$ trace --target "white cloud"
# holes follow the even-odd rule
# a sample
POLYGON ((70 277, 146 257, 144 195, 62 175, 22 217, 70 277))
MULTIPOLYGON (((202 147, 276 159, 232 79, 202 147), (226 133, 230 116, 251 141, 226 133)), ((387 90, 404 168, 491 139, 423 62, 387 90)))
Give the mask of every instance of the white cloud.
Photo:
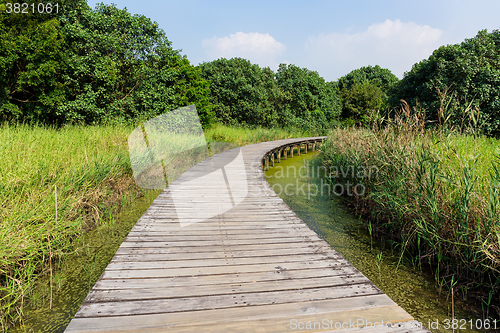
POLYGON ((205 48, 207 55, 213 59, 224 57, 225 58, 241 57, 249 60, 253 63, 257 63, 261 66, 269 66, 275 69, 278 63, 276 57, 284 52, 287 49, 285 45, 277 41, 270 34, 236 32, 235 34, 230 34, 229 36, 217 38, 216 36, 210 39, 204 39, 201 45, 205 48))
POLYGON ((410 70, 413 64, 425 58, 429 57, 433 50, 443 44, 441 40, 444 31, 426 25, 422 25, 412 22, 402 22, 398 20, 393 21, 389 19, 382 23, 377 23, 368 27, 366 31, 352 34, 343 33, 321 34, 309 37, 305 47, 308 58, 308 65, 315 68, 328 80, 334 80, 359 67, 370 65, 379 65, 384 68, 388 68, 397 76, 401 78, 404 72, 410 70))

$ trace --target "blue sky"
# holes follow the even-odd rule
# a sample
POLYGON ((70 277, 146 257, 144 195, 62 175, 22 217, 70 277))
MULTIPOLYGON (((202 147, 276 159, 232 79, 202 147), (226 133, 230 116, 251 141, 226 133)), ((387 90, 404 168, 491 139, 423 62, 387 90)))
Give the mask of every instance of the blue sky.
MULTIPOLYGON (((182 51, 194 65, 219 58, 243 57, 262 66, 269 66, 275 71, 280 63, 290 63, 316 71, 328 81, 335 80, 354 69, 368 65, 379 65, 390 70, 401 79, 405 71, 409 71, 414 63, 429 57, 433 50, 442 45, 459 43, 465 39, 474 37, 479 30, 486 29, 490 31, 500 28, 500 0, 454 1, 449 0, 347 1, 259 1, 224 1, 114 0, 104 3, 115 3, 119 9, 126 7, 130 13, 143 15, 158 23, 165 32, 173 47, 182 51)), ((87 1, 92 8, 101 1, 87 1)))

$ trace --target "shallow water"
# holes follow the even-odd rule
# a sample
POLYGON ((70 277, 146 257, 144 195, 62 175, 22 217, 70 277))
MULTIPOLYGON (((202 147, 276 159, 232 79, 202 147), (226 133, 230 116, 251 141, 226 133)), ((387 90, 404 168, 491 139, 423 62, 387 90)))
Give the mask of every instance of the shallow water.
MULTIPOLYGON (((391 254, 390 249, 384 249, 379 242, 371 238, 369 234, 361 227, 359 219, 348 212, 344 207, 340 198, 330 192, 323 178, 317 152, 282 160, 269 169, 265 174, 268 181, 275 191, 296 214, 314 231, 340 253, 393 300, 427 328, 432 325, 431 332, 452 332, 451 323, 446 320, 451 320, 451 299, 447 297, 445 291, 440 295, 437 289, 433 278, 415 270, 397 263, 400 258, 391 254)), ((467 330, 455 330, 455 332, 478 332, 475 325, 477 319, 462 311, 466 304, 455 299, 455 318, 459 320, 459 326, 468 327, 467 330), (470 330, 471 320, 474 329, 470 330)), ((353 193, 354 189, 345 187, 343 191, 353 193)), ((343 188, 337 187, 335 192, 340 193, 343 188)), ((500 329, 500 320, 496 325, 500 329)), ((478 325, 484 323, 479 319, 478 325)), ((356 190, 361 191, 360 185, 356 190)))
POLYGON ((45 332, 56 333, 63 332, 91 289, 114 255, 118 248, 137 221, 149 207, 161 191, 147 191, 146 196, 135 200, 120 213, 115 216, 113 222, 100 227, 87 235, 84 241, 87 246, 78 253, 71 255, 63 261, 60 268, 55 265, 53 280, 53 292, 52 309, 49 308, 50 300, 49 277, 45 277, 39 284, 36 294, 41 299, 36 304, 28 307, 24 310, 25 316, 23 328, 12 329, 13 332, 45 332))

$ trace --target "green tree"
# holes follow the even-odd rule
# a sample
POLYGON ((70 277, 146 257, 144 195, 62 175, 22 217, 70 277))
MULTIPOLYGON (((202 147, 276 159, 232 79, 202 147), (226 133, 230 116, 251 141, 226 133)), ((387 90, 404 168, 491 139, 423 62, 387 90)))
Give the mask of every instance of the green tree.
POLYGON ((378 65, 375 66, 367 66, 356 69, 344 76, 339 79, 338 84, 339 89, 344 89, 342 88, 350 89, 353 85, 358 84, 368 81, 377 86, 387 95, 393 87, 399 82, 398 78, 388 69, 382 68, 378 65))
POLYGON ((386 107, 389 95, 393 88, 398 83, 398 78, 388 69, 381 68, 378 64, 375 66, 366 66, 352 71, 339 79, 336 85, 342 100, 343 105, 342 112, 342 118, 346 124, 360 124, 365 123, 368 119, 368 114, 373 111, 386 107))
POLYGON ((369 120, 368 117, 371 112, 377 111, 382 107, 384 99, 384 94, 381 88, 369 81, 364 81, 364 82, 353 84, 350 89, 344 87, 340 92, 340 97, 341 95, 343 105, 342 110, 342 118, 349 124, 355 124, 353 123, 361 124, 365 123, 369 120))
POLYGON ((210 101, 210 82, 201 78, 201 69, 192 65, 186 57, 178 57, 173 67, 177 72, 175 87, 175 102, 177 107, 195 104, 200 117, 201 123, 207 125, 212 123, 216 120, 214 111, 213 110, 214 106, 210 101))
MULTIPOLYGON (((56 14, 9 14, 1 13, 0 18, 0 120, 20 120, 26 118, 35 118, 49 108, 55 109, 64 97, 64 85, 62 81, 62 72, 61 65, 65 60, 65 37, 56 14)), ((33 0, 26 3, 35 3, 33 0)))
POLYGON ((258 125, 270 127, 277 124, 277 116, 276 107, 279 105, 280 93, 274 80, 274 74, 272 70, 268 68, 261 68, 257 65, 245 59, 239 58, 228 59, 222 58, 211 62, 205 62, 199 65, 201 72, 201 76, 205 79, 210 81, 211 96, 210 100, 214 105, 214 111, 215 115, 218 120, 227 124, 238 124, 258 125))
POLYGON ((404 99, 414 105, 417 101, 427 110, 428 121, 438 121, 441 103, 444 98, 439 96, 447 89, 450 114, 456 115, 449 122, 454 123, 460 122, 459 113, 452 110, 464 109, 464 105, 471 103, 472 108, 478 108, 481 112, 481 118, 485 123, 485 131, 490 134, 500 135, 500 30, 495 30, 490 33, 483 29, 475 37, 458 44, 443 46, 434 51, 430 57, 414 65, 409 73, 407 72, 391 94, 391 104, 397 105, 400 99, 404 99))
POLYGON ((118 118, 128 120, 139 118, 146 119, 187 104, 196 104, 203 123, 210 123, 212 116, 208 101, 209 91, 208 83, 200 77, 199 72, 173 48, 162 30, 152 20, 140 15, 133 15, 112 5, 99 4, 94 11, 83 1, 75 1, 57 16, 43 21, 37 15, 29 16, 16 22, 4 20, 0 22, 0 32, 2 39, 0 46, 0 61, 2 94, 0 98, 0 115, 3 119, 60 124, 71 122, 98 123, 118 118))
POLYGON ((326 82, 317 72, 313 71, 290 64, 291 65, 280 64, 276 77, 277 86, 282 90, 284 97, 279 108, 281 121, 291 123, 295 126, 305 129, 325 130, 332 125, 335 120, 339 117, 341 110, 341 102, 336 92, 334 85, 326 82))

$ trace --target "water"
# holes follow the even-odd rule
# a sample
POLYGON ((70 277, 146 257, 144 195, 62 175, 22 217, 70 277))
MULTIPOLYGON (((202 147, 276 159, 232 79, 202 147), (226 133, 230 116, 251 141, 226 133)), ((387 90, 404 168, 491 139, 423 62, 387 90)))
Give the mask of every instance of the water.
POLYGON ((50 285, 48 276, 41 280, 34 295, 34 304, 25 309, 24 327, 12 330, 16 332, 45 332, 56 333, 63 332, 77 311, 87 295, 114 255, 118 248, 137 221, 149 207, 161 191, 147 191, 146 196, 135 200, 120 213, 113 217, 114 221, 98 228, 94 231, 90 232, 83 241, 86 245, 80 251, 65 258, 60 264, 56 263, 54 268, 52 309, 50 309, 50 285))
MULTIPOLYGON (((427 328, 431 325, 431 332, 452 332, 451 321, 451 299, 444 291, 440 294, 432 277, 402 264, 406 262, 398 257, 392 254, 390 249, 384 248, 380 242, 372 238, 361 225, 359 219, 351 214, 345 209, 340 197, 331 194, 322 175, 317 152, 283 160, 268 170, 265 174, 268 181, 275 191, 302 220, 321 237, 325 240, 399 305, 427 328)), ((467 327, 467 330, 455 329, 455 332, 476 332, 476 318, 465 312, 466 302, 459 300, 454 300, 454 311, 458 326, 467 327), (470 330, 471 322, 474 329, 470 330)), ((354 189, 350 187, 342 190, 352 193, 354 189)), ((339 194, 343 188, 338 187, 334 190, 339 194)), ((478 325, 484 322, 479 318, 478 325)), ((496 325, 500 329, 500 320, 496 325)), ((361 186, 356 189, 361 192, 361 186)), ((492 329, 495 323, 491 322, 492 329)))

